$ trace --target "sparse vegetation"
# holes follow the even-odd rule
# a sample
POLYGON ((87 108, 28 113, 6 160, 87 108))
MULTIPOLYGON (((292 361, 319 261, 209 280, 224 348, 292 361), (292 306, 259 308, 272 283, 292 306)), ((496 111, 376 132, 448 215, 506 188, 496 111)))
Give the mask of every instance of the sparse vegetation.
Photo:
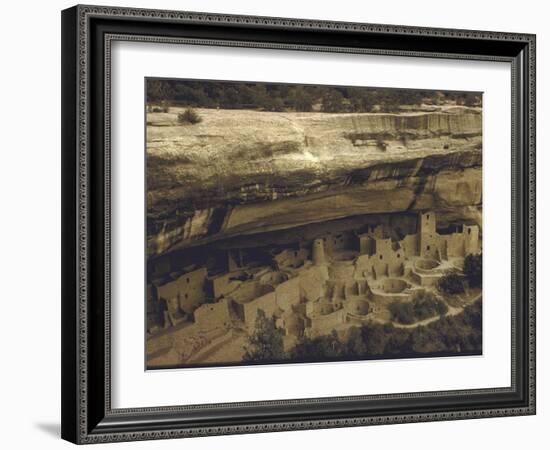
POLYGON ((183 112, 178 114, 178 123, 183 124, 192 124, 190 125, 196 124, 202 122, 202 118, 199 115, 194 109, 188 108, 183 112))

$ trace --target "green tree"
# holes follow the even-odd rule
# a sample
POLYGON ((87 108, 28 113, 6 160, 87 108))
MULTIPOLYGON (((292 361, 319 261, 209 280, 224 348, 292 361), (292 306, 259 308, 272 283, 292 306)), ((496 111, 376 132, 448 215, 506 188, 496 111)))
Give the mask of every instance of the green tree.
POLYGON ((427 354, 447 351, 447 347, 443 339, 446 336, 437 328, 440 326, 439 322, 446 320, 443 318, 437 322, 428 326, 421 326, 417 327, 412 330, 410 339, 411 341, 411 350, 415 353, 420 353, 427 354))
POLYGON ((307 112, 312 110, 313 101, 313 97, 304 87, 298 86, 291 91, 290 96, 290 106, 296 111, 307 112))
POLYGON ((459 275, 455 273, 450 273, 450 274, 443 276, 438 282, 437 286, 440 291, 451 295, 458 294, 464 292, 463 278, 459 275))
POLYGON ((148 79, 146 84, 147 102, 157 102, 173 100, 172 99, 174 95, 174 91, 170 83, 166 80, 148 79))
POLYGON ((410 302, 393 302, 389 305, 389 309, 392 320, 396 321, 403 324, 411 324, 438 315, 444 315, 448 312, 448 307, 446 303, 431 292, 417 292, 410 302))
POLYGON ((181 84, 177 84, 176 87, 174 97, 177 103, 193 106, 202 107, 207 107, 211 106, 211 102, 209 98, 204 91, 200 86, 181 84))
POLYGON ((362 333, 368 355, 383 355, 386 350, 386 346, 390 335, 395 329, 393 325, 367 324, 362 329, 362 333))
POLYGON ((349 331, 347 340, 346 345, 346 354, 353 356, 361 356, 367 354, 367 348, 362 335, 361 329, 357 327, 352 327, 349 331))
POLYGON ((482 254, 469 254, 465 257, 464 264, 464 273, 469 282, 470 286, 475 287, 480 287, 482 283, 482 254))
POLYGON ((312 361, 320 361, 328 359, 337 359, 346 356, 346 345, 341 343, 335 330, 330 333, 332 334, 311 338, 305 337, 295 346, 292 352, 292 358, 294 359, 312 361))
POLYGON ((464 322, 468 325, 477 330, 481 333, 482 321, 482 307, 481 309, 482 302, 481 298, 472 304, 467 306, 464 310, 464 322))
POLYGON ((286 359, 283 344, 283 336, 282 331, 277 328, 273 317, 268 318, 263 310, 259 309, 257 313, 254 332, 249 336, 245 354, 242 360, 247 362, 274 361, 280 361, 286 359))
POLYGON ((388 337, 385 348, 385 353, 389 354, 400 355, 410 353, 411 350, 410 345, 411 347, 410 338, 411 334, 410 330, 394 327, 392 326, 391 330, 388 335, 388 337))
POLYGON ((466 93, 464 96, 464 105, 467 106, 471 107, 477 105, 479 101, 479 97, 476 94, 472 93, 466 93))
POLYGON ((446 303, 440 299, 434 294, 430 292, 423 292, 425 293, 420 293, 413 299, 414 311, 417 320, 423 320, 432 317, 436 315, 445 315, 448 311, 448 307, 446 303))
POLYGON ((335 89, 331 89, 323 96, 322 100, 322 104, 321 108, 323 112, 343 112, 343 102, 344 98, 341 92, 335 89))
POLYGON ((223 90, 223 96, 220 101, 220 105, 222 108, 233 109, 237 109, 241 107, 241 94, 240 96, 241 91, 240 86, 236 85, 237 86, 229 86, 223 90))
POLYGON ((391 316, 392 320, 404 324, 413 324, 416 320, 413 302, 401 302, 397 301, 392 303, 388 306, 391 316))
POLYGON ((395 112, 399 111, 400 106, 402 105, 400 97, 398 92, 390 91, 384 96, 384 101, 381 106, 382 106, 382 111, 387 112, 395 112))
POLYGON ((280 112, 284 111, 284 103, 282 99, 278 97, 271 96, 267 96, 264 100, 262 105, 264 110, 267 111, 276 112, 280 112))
POLYGON ((377 90, 370 89, 364 88, 352 87, 346 88, 346 92, 352 112, 367 112, 371 111, 378 100, 378 94, 377 90))

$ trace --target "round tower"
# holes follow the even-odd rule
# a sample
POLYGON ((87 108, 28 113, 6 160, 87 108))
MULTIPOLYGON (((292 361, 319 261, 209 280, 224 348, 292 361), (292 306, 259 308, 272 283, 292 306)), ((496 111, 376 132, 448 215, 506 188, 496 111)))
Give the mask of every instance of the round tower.
POLYGON ((316 265, 321 265, 326 263, 325 251, 324 244, 324 240, 321 238, 317 238, 319 239, 315 239, 313 243, 312 254, 313 263, 316 265))

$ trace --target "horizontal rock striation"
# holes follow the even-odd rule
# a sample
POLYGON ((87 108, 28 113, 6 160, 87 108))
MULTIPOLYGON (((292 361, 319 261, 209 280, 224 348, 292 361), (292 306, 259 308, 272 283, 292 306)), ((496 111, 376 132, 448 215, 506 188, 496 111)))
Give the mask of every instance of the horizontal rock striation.
POLYGON ((426 113, 382 114, 273 113, 250 111, 198 110, 204 121, 194 126, 181 126, 174 122, 178 111, 148 115, 147 143, 148 223, 148 248, 150 257, 171 250, 236 236, 269 232, 352 216, 432 209, 458 216, 463 215, 480 223, 481 189, 481 114, 475 109, 459 108, 454 110, 426 113))

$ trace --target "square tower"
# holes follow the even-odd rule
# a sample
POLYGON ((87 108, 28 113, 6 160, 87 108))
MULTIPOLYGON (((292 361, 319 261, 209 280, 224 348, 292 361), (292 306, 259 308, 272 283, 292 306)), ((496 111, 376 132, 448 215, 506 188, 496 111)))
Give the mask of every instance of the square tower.
POLYGON ((429 212, 420 213, 419 217, 420 225, 420 234, 430 234, 434 235, 436 231, 436 214, 432 211, 427 211, 429 212))
POLYGON ((464 244, 465 254, 475 254, 479 253, 480 249, 479 242, 479 227, 476 225, 471 225, 463 227, 464 244))
POLYGON ((440 255, 438 250, 439 244, 439 237, 436 231, 436 214, 432 211, 419 214, 419 253, 422 258, 439 259, 440 255))

